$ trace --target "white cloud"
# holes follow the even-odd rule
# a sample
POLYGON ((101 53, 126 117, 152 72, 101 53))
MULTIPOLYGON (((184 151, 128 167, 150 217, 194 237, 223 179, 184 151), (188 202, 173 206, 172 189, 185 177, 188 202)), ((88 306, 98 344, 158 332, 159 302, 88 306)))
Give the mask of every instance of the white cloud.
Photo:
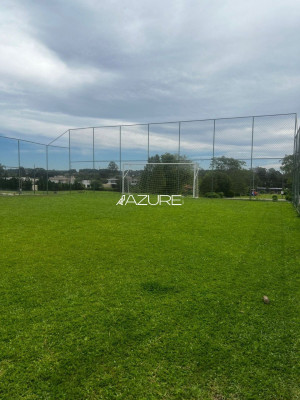
POLYGON ((29 25, 26 14, 20 9, 11 14, 11 10, 8 9, 0 14, 0 57, 2 61, 0 64, 0 75, 2 79, 2 87, 6 92, 22 90, 22 85, 34 85, 33 88, 40 87, 40 90, 47 88, 61 90, 76 88, 96 82, 102 86, 105 86, 113 81, 117 77, 112 72, 99 69, 94 67, 70 65, 63 61, 52 51, 48 48, 35 37, 32 29, 29 25))
MULTIPOLYGON (((294 111, 300 101, 300 85, 298 41, 300 28, 298 22, 300 3, 290 0, 283 3, 255 0, 251 3, 213 0, 207 4, 191 0, 149 1, 130 0, 123 2, 112 0, 58 0, 50 2, 12 0, 3 4, 0 19, 0 120, 1 130, 19 136, 48 142, 70 127, 170 120, 208 118, 294 111)), ((217 123, 216 146, 231 146, 236 154, 247 154, 251 129, 251 119, 242 138, 239 125, 221 126, 217 123)), ((199 148, 207 152, 211 151, 212 125, 203 126, 199 140, 192 130, 182 131, 182 149, 190 154, 199 148)), ((285 134, 285 127, 268 125, 256 139, 261 147, 275 139, 284 151, 290 146, 291 138, 285 134)), ((177 151, 176 138, 151 128, 151 150, 177 151)), ((123 148, 144 149, 145 137, 129 129, 123 148)), ((115 147, 116 137, 108 129, 98 141, 102 148, 115 147)), ((83 135, 77 141, 81 144, 90 143, 90 139, 83 135)))
MULTIPOLYGON (((93 119, 85 117, 75 117, 61 113, 35 112, 31 110, 6 110, 5 114, 0 114, 0 123, 1 129, 0 134, 5 135, 19 137, 24 139, 35 140, 46 144, 57 137, 68 129, 93 125, 94 126, 114 125, 118 122, 114 120, 102 119, 93 119)), ((125 123, 125 121, 121 121, 120 123, 125 123)))

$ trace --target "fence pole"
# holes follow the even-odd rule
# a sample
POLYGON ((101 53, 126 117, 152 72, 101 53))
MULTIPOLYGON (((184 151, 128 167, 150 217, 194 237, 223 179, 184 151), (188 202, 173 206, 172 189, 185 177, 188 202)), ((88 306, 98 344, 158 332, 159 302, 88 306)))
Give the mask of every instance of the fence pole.
MULTIPOLYGON (((181 133, 181 123, 179 120, 178 125, 178 162, 180 162, 180 151, 181 133)), ((177 192, 179 195, 180 191, 180 173, 179 166, 177 166, 177 192)))
POLYGON ((180 154, 181 138, 181 123, 179 120, 178 125, 178 162, 180 158, 180 154))
POLYGON ((120 124, 119 131, 119 147, 120 145, 119 152, 119 156, 120 172, 122 169, 122 164, 121 166, 122 162, 122 127, 120 124))
POLYGON ((69 153, 69 191, 71 195, 71 140, 70 129, 69 129, 68 133, 69 145, 68 143, 69 153))
POLYGON ((94 178, 93 189, 95 193, 95 180, 96 176, 95 169, 95 142, 94 127, 93 128, 93 174, 94 178))
MULTIPOLYGON (((120 152, 119 157, 120 170, 120 174, 121 174, 122 168, 122 127, 120 124, 119 131, 119 136, 120 150, 119 148, 120 152)), ((119 189, 122 190, 122 187, 119 189)), ((120 177, 121 179, 121 176, 120 177)))
POLYGON ((35 163, 34 165, 34 182, 33 186, 34 192, 34 196, 36 193, 35 187, 36 185, 36 178, 35 180, 36 176, 35 163))
POLYGON ((250 190, 249 197, 250 195, 250 200, 252 200, 252 189, 254 189, 254 179, 253 162, 253 154, 254 136, 254 119, 255 117, 253 115, 252 120, 252 126, 251 143, 251 157, 250 168, 251 172, 250 183, 250 190))
POLYGON ((297 133, 297 115, 296 113, 295 118, 294 145, 294 155, 293 160, 294 164, 292 182, 292 201, 294 205, 295 207, 296 205, 296 198, 297 178, 297 137, 299 134, 299 130, 297 133))
POLYGON ((48 169, 48 145, 46 145, 46 189, 47 195, 49 194, 48 191, 49 188, 48 187, 49 172, 48 169))
POLYGON ((149 163, 150 153, 150 125, 148 122, 148 138, 147 153, 147 159, 149 163))
POLYGON ((211 188, 211 192, 215 191, 214 190, 214 172, 215 156, 215 124, 216 120, 214 118, 213 125, 213 144, 212 161, 212 177, 211 188))
POLYGON ((194 170, 193 185, 193 198, 197 198, 199 197, 198 194, 198 166, 195 162, 194 166, 194 170))
POLYGON ((299 210, 300 202, 300 197, 299 199, 300 191, 300 130, 299 128, 294 138, 294 154, 293 161, 294 165, 293 167, 292 188, 292 200, 293 204, 298 212, 299 214, 300 212, 300 208, 299 210))
POLYGON ((18 145, 18 166, 19 182, 19 194, 21 194, 21 177, 20 162, 20 140, 17 141, 18 145))
POLYGON ((297 161, 296 168, 297 182, 296 180, 297 186, 296 184, 297 192, 297 201, 296 208, 299 214, 300 214, 300 130, 298 130, 297 139, 297 161))

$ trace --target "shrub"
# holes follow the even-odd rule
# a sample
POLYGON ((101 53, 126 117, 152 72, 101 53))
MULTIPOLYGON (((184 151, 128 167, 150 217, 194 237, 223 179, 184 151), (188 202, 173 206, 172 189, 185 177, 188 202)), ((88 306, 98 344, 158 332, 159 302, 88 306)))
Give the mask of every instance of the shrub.
POLYGON ((193 193, 193 187, 190 185, 184 185, 183 190, 183 194, 188 195, 192 195, 193 193))
POLYGON ((231 190, 229 190, 226 195, 226 197, 234 197, 234 192, 231 190))
POLYGON ((292 201, 292 194, 290 190, 288 189, 287 188, 284 192, 285 198, 287 201, 292 201))
POLYGON ((288 192, 285 196, 285 199, 288 201, 292 201, 292 195, 289 193, 288 192))
POLYGON ((206 194, 205 192, 205 197, 212 198, 220 198, 219 194, 215 192, 207 192, 206 194))
POLYGON ((276 195, 272 195, 272 201, 278 201, 278 196, 276 195))
POLYGON ((217 193, 221 199, 222 198, 224 197, 224 192, 217 192, 217 193))
POLYGON ((232 190, 232 181, 230 177, 225 173, 221 171, 210 171, 205 174, 200 185, 200 191, 205 194, 207 193, 211 193, 212 185, 213 182, 213 188, 214 192, 212 193, 216 193, 223 192, 225 196, 227 196, 229 190, 232 190))

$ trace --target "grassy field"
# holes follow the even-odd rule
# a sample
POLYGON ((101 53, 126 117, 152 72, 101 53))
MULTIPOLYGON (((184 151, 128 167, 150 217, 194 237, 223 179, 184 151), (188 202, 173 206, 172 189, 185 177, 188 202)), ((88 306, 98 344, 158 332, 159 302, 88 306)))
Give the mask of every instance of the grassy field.
POLYGON ((115 206, 119 196, 113 192, 54 196, 17 196, 0 198, 0 284, 1 288, 0 305, 0 399, 122 399, 126 400, 179 399, 219 400, 234 399, 292 400, 300 398, 299 377, 299 310, 300 221, 290 203, 258 202, 200 199, 186 199, 182 207, 157 207, 115 206), (262 301, 262 295, 268 295, 271 301, 267 306, 262 301))

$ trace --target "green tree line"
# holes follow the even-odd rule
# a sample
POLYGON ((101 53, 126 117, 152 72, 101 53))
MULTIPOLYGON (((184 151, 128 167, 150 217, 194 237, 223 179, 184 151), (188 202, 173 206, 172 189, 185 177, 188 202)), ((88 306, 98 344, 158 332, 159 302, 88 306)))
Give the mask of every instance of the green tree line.
MULTIPOLYGON (((286 155, 281 161, 280 171, 274 168, 266 168, 258 166, 251 171, 247 166, 245 161, 223 156, 214 158, 211 162, 209 169, 200 169, 198 182, 200 194, 204 195, 209 192, 223 193, 223 195, 228 197, 248 195, 252 190, 259 187, 268 189, 273 187, 290 189, 292 182, 293 155, 286 155)), ((192 162, 186 157, 166 153, 162 155, 156 155, 149 158, 148 162, 153 164, 147 164, 142 171, 135 171, 135 176, 138 180, 137 191, 145 193, 169 194, 180 193, 191 193, 193 182, 193 168, 188 165, 183 165, 179 166, 175 163, 187 163, 192 162), (163 163, 174 163, 174 165, 166 165, 163 163)))

